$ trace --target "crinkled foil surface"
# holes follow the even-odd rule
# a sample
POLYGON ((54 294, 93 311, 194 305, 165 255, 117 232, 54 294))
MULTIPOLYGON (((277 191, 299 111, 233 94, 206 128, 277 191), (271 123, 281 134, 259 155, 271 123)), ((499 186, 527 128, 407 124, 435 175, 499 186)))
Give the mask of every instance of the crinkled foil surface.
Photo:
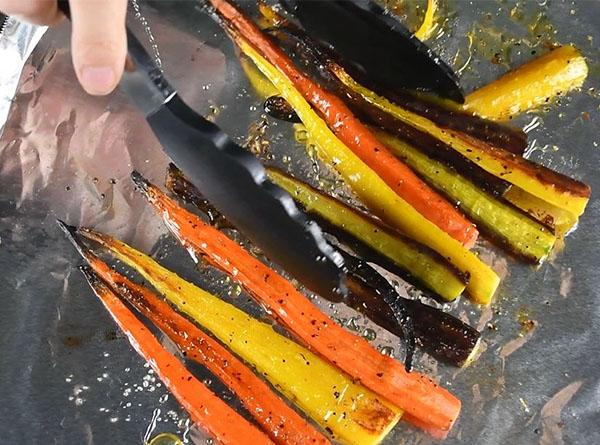
MULTIPOLYGON (((162 224, 135 192, 127 176, 134 167, 154 181, 162 183, 167 161, 144 121, 118 92, 106 98, 86 97, 75 80, 70 61, 67 23, 43 33, 43 29, 20 26, 0 39, 0 63, 3 128, 0 151, 0 443, 118 444, 139 443, 161 431, 177 432, 188 443, 211 443, 200 431, 194 429, 179 406, 119 333, 76 269, 80 259, 58 229, 53 219, 94 226, 145 250, 182 275, 260 316, 261 313, 238 287, 213 270, 197 270, 185 252, 168 236, 162 224), (28 57, 22 72, 18 63, 28 57), (42 37, 29 57, 29 50, 42 37)), ((476 249, 504 278, 495 302, 490 308, 479 308, 462 300, 450 310, 483 330, 484 350, 479 360, 466 370, 444 366, 419 352, 416 369, 433 376, 462 399, 464 411, 446 444, 600 444, 600 228, 600 192, 599 79, 600 3, 593 1, 504 1, 442 2, 443 26, 431 44, 460 74, 467 91, 492 80, 509 68, 545 51, 549 43, 574 43, 588 58, 591 72, 583 90, 542 111, 520 117, 513 124, 529 127, 531 158, 589 183, 595 192, 577 231, 570 235, 564 247, 538 269, 523 265, 482 241, 476 249)), ((231 42, 194 1, 164 1, 142 6, 158 44, 166 73, 190 104, 211 117, 240 142, 264 119, 259 99, 244 77, 231 42)), ((260 146, 264 159, 311 180, 332 184, 324 168, 310 159, 302 145, 295 141, 290 125, 269 120, 260 146)), ((342 306, 333 307, 315 300, 351 329, 370 338, 377 347, 400 354, 402 343, 342 306)), ((427 444, 435 441, 401 422, 387 439, 386 444, 427 444)), ((198 373, 236 407, 238 403, 212 378, 196 367, 198 373)), ((398 10, 414 23, 414 4, 398 10)))

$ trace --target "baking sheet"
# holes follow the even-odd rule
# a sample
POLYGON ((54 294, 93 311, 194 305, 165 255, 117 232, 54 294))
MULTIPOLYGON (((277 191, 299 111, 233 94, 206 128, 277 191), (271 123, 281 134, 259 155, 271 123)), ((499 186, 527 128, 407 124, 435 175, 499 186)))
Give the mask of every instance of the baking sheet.
MULTIPOLYGON (((252 311, 258 311, 239 289, 214 270, 196 271, 190 259, 166 233, 160 221, 134 192, 127 175, 134 167, 160 184, 167 161, 144 122, 118 92, 106 98, 90 98, 82 93, 71 70, 68 48, 68 23, 45 33, 24 68, 0 141, 0 424, 0 443, 139 443, 160 431, 174 431, 192 443, 207 443, 204 434, 191 428, 186 415, 124 339, 76 270, 79 258, 53 222, 56 216, 77 224, 91 225, 133 243, 185 277, 252 311)), ((600 228, 600 203, 595 192, 577 231, 570 235, 564 248, 537 270, 514 261, 484 242, 476 248, 505 278, 493 306, 483 309, 461 300, 452 311, 484 330, 485 351, 475 364, 465 370, 444 366, 419 352, 416 369, 435 377, 463 400, 462 416, 446 443, 495 443, 543 444, 600 443, 600 357, 597 338, 600 327, 600 228)), ((583 91, 544 111, 520 117, 515 125, 530 125, 531 158, 590 183, 594 191, 600 190, 598 120, 600 4, 594 1, 564 2, 460 1, 444 3, 445 24, 431 44, 459 71, 466 91, 490 81, 508 68, 545 51, 550 42, 573 43, 588 57, 590 75, 583 91)), ((230 41, 194 1, 155 2, 142 7, 160 48, 165 70, 187 101, 243 143, 250 128, 263 120, 259 101, 243 75, 230 41)), ((316 181, 329 178, 294 139, 290 125, 268 119, 263 155, 269 162, 316 181)), ((347 309, 317 301, 341 322, 374 340, 376 346, 400 353, 401 343, 347 309)), ((435 441, 401 422, 385 442, 391 444, 427 444, 435 441)), ((414 4, 398 11, 414 23, 414 4)), ((195 367, 216 389, 222 391, 211 378, 195 367)))

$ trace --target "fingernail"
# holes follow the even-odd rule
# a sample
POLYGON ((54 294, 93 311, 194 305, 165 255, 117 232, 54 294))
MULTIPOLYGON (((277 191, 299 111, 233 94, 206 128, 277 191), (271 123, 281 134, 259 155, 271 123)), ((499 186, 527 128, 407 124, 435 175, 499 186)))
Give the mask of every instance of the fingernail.
POLYGON ((113 69, 108 66, 94 66, 90 67, 84 67, 81 73, 82 79, 82 83, 87 91, 92 94, 104 95, 109 93, 114 88, 115 80, 115 74, 113 69))

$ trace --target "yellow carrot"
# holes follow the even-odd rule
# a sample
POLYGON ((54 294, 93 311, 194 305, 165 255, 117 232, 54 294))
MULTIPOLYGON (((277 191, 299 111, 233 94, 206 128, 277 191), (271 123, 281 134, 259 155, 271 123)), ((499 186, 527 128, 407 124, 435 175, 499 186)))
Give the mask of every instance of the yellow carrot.
POLYGON ((278 94, 278 91, 269 80, 265 78, 263 74, 259 71, 252 62, 244 58, 240 58, 241 65, 251 85, 257 94, 262 100, 278 94))
POLYGON ((518 114, 547 103, 556 97, 565 95, 569 92, 582 86, 588 74, 588 69, 585 59, 576 48, 566 44, 507 73, 495 81, 480 88, 468 95, 465 99, 464 109, 486 118, 500 120, 506 120, 518 114))
POLYGON ((266 77, 270 79, 282 95, 294 109, 306 127, 308 132, 317 145, 317 152, 324 161, 333 166, 366 205, 383 220, 415 240, 430 247, 446 258, 460 271, 468 274, 470 279, 467 290, 474 301, 483 304, 489 303, 499 283, 499 277, 473 253, 464 248, 461 244, 424 217, 393 191, 376 173, 367 166, 335 136, 324 122, 283 74, 261 56, 244 39, 238 41, 243 52, 250 57, 266 77))
POLYGON ((589 199, 590 189, 587 185, 534 163, 514 154, 492 146, 465 134, 441 127, 425 117, 401 107, 356 82, 345 70, 338 66, 333 66, 332 70, 341 82, 349 88, 360 95, 367 101, 401 121, 429 134, 447 144, 462 155, 493 175, 518 186, 529 193, 558 207, 573 213, 578 216, 582 214, 589 199))
POLYGON ((565 236, 577 225, 578 219, 574 214, 570 212, 557 207, 528 193, 516 186, 513 186, 502 196, 509 202, 520 209, 526 212, 540 222, 553 229, 556 236, 560 238, 565 236))
POLYGON ((179 310, 195 321, 245 361, 250 364, 277 389, 342 443, 362 445, 377 445, 394 426, 401 416, 401 410, 364 387, 354 382, 347 376, 312 352, 276 332, 271 325, 259 321, 244 312, 188 282, 156 262, 152 258, 109 236, 87 229, 79 229, 80 234, 99 243, 112 252, 117 258, 136 270, 158 291, 179 310))
POLYGON ((406 271, 420 283, 445 299, 451 301, 457 298, 465 288, 465 283, 452 267, 441 258, 413 241, 401 236, 374 219, 370 218, 345 204, 316 190, 304 183, 273 169, 268 169, 267 173, 272 181, 284 189, 310 213, 316 213, 332 224, 351 234, 390 260, 399 267, 406 271))

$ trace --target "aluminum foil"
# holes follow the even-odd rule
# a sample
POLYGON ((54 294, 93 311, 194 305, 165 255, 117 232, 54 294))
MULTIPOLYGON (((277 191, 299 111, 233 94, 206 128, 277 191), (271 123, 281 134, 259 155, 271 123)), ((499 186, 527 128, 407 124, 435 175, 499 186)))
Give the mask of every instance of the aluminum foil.
MULTIPOLYGON (((0 443, 141 443, 160 431, 175 431, 188 442, 207 443, 207 438, 191 426, 185 414, 119 332, 77 272, 78 256, 58 231, 53 219, 94 226, 150 252, 162 263, 195 282, 259 316, 261 312, 237 286, 215 271, 203 267, 199 272, 130 185, 128 174, 134 167, 159 184, 163 179, 167 161, 144 121, 118 92, 106 98, 90 98, 77 85, 70 61, 67 23, 48 30, 12 22, 0 39, 0 122, 3 126, 0 149, 0 443)), ((441 365, 419 352, 416 369, 433 376, 463 400, 462 416, 446 443, 495 443, 544 444, 600 443, 600 358, 597 337, 600 326, 600 229, 600 203, 594 194, 578 229, 547 263, 535 269, 518 262, 482 240, 477 251, 505 278, 493 306, 482 309, 462 300, 449 310, 483 330, 484 350, 478 361, 465 370, 441 365)), ((597 2, 518 2, 502 1, 444 3, 440 14, 445 20, 431 43, 460 74, 466 91, 490 81, 508 69, 544 51, 550 43, 574 43, 588 58, 591 73, 584 89, 539 112, 520 117, 514 124, 529 128, 531 158, 589 183, 595 191, 600 189, 598 136, 600 7, 597 2)), ((186 100, 241 142, 264 121, 259 99, 245 79, 231 42, 194 1, 144 3, 142 9, 158 42, 165 71, 186 100)), ((329 187, 333 183, 325 167, 308 157, 288 124, 268 120, 258 147, 264 160, 329 187)), ((316 298, 316 303, 387 353, 401 354, 401 342, 343 306, 331 305, 316 298)), ((385 442, 389 444, 427 444, 435 441, 401 422, 385 442)), ((196 367, 192 368, 235 407, 238 403, 211 377, 196 367)), ((408 2, 395 10, 414 23, 414 5, 408 2)), ((144 33, 136 20, 131 24, 144 33)))
POLYGON ((47 28, 20 22, 10 17, 0 17, 0 54, 2 54, 2 62, 0 65, 0 126, 3 126, 6 121, 12 101, 15 95, 22 69, 24 67, 29 56, 44 33, 47 28))

